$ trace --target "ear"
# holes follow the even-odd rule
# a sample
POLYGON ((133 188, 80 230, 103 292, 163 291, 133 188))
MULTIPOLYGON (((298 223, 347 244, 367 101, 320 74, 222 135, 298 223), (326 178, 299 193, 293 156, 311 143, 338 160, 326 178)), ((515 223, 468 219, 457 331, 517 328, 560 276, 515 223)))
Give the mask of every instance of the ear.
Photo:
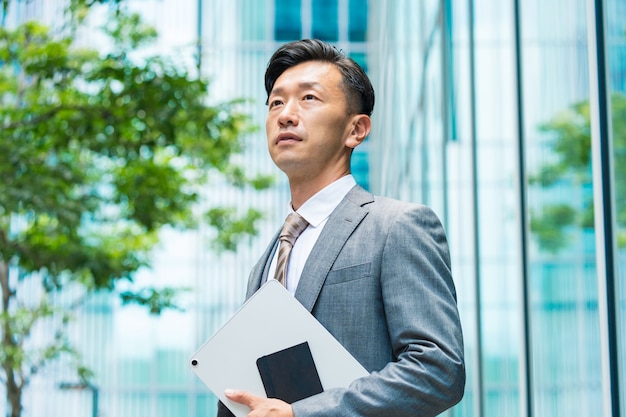
POLYGON ((347 129, 350 129, 345 145, 350 148, 355 148, 364 141, 369 134, 371 129, 371 121, 370 117, 364 114, 358 114, 352 116, 347 129))

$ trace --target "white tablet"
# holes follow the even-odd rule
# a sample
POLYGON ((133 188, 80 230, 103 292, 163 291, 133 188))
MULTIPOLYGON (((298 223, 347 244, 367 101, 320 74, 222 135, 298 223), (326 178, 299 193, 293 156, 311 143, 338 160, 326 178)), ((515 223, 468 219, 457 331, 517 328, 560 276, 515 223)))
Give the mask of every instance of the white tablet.
POLYGON ((224 390, 228 388, 248 391, 256 395, 266 397, 265 390, 256 363, 258 358, 304 342, 308 343, 324 390, 339 387, 346 387, 356 379, 369 374, 365 369, 281 284, 274 280, 269 280, 235 312, 231 318, 193 354, 190 360, 191 369, 224 404, 238 417, 245 417, 249 412, 248 407, 231 401, 225 397, 224 390))

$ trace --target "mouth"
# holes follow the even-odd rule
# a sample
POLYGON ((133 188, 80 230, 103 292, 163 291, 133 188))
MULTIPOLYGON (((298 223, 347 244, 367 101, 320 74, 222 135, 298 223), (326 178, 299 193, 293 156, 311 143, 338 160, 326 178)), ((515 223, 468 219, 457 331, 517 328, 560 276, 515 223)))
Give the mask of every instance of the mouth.
POLYGON ((302 140, 299 136, 293 133, 289 132, 283 132, 278 135, 276 139, 276 144, 284 142, 298 142, 302 140))

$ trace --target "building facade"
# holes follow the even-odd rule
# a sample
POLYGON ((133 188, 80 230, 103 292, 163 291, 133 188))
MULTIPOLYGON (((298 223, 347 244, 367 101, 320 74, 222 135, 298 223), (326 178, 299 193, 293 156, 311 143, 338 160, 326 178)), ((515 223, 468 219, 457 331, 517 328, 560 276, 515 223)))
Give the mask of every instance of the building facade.
MULTIPOLYGON (((229 0, 127 0, 128 7, 140 11, 161 33, 158 51, 200 62, 203 73, 212 77, 211 97, 217 101, 240 97, 252 98, 245 109, 263 126, 266 111, 263 75, 269 55, 285 41, 314 36, 334 43, 363 65, 371 76, 377 95, 371 135, 355 156, 353 170, 358 182, 375 193, 426 204, 435 210, 447 229, 464 331, 468 377, 465 398, 446 415, 471 417, 586 415, 609 417, 626 415, 626 91, 626 1, 622 0, 229 0)), ((142 271, 136 280, 183 285, 195 290, 182 300, 185 310, 152 317, 139 308, 124 307, 106 294, 97 294, 86 305, 71 330, 94 372, 97 391, 74 391, 58 389, 67 376, 63 369, 50 368, 29 390, 25 405, 27 416, 79 416, 91 414, 95 398, 99 416, 209 416, 215 413, 215 398, 188 369, 187 358, 230 316, 243 300, 248 272, 281 222, 289 198, 287 184, 267 156, 263 130, 246 138, 245 162, 251 172, 275 173, 278 183, 270 190, 251 195, 214 183, 202 204, 241 202, 268 212, 258 237, 243 244, 236 254, 214 254, 209 248, 206 228, 186 234, 165 234, 152 271, 142 271)), ((3 23, 10 26, 31 18, 52 22, 61 15, 63 0, 16 2, 3 23)))

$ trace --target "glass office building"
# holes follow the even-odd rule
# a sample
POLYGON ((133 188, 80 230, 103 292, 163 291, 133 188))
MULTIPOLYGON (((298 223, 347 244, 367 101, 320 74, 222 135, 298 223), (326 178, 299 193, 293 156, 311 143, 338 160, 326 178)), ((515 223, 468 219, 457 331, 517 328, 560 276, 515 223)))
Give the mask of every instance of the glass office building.
MULTIPOLYGON (((335 43, 366 68, 378 93, 371 135, 355 156, 353 169, 359 183, 375 193, 430 205, 440 217, 448 232, 466 347, 467 382, 465 398, 446 415, 479 417, 588 415, 593 416, 626 416, 626 18, 626 0, 616 0, 128 0, 129 7, 140 11, 162 34, 158 50, 200 60, 203 73, 212 76, 211 97, 216 100, 244 97, 252 98, 246 109, 262 127, 265 116, 263 75, 268 58, 280 43, 314 36, 335 43)), ((190 354, 229 317, 242 301, 248 272, 282 220, 288 199, 288 185, 267 156, 263 130, 247 138, 244 159, 251 172, 276 173, 276 187, 262 193, 244 194, 214 183, 203 204, 238 202, 264 209, 267 215, 258 237, 245 242, 235 254, 214 255, 207 243, 208 230, 166 234, 152 271, 141 271, 137 280, 191 286, 195 291, 181 301, 187 310, 152 317, 139 308, 124 307, 105 293, 93 296, 70 330, 96 374, 99 416, 207 416, 215 413, 215 399, 186 367, 190 354)), ((31 386, 24 404, 29 416, 89 416, 94 398, 91 392, 59 390, 69 374, 61 367, 52 367, 31 386)), ((4 23, 11 26, 30 18, 53 22, 63 1, 33 1, 14 4, 4 23)))

